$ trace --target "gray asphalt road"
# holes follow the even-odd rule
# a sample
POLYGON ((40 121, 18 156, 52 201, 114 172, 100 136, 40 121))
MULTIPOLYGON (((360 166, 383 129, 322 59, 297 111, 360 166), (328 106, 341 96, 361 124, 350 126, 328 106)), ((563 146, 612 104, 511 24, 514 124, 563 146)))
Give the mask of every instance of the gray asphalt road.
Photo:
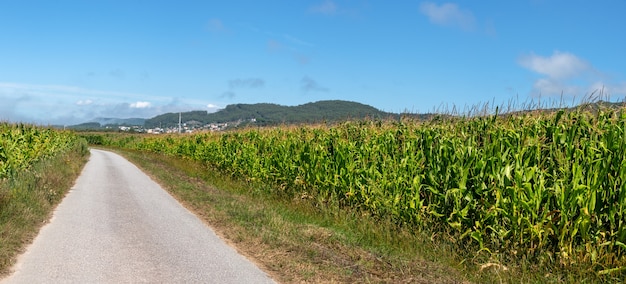
POLYGON ((229 283, 273 283, 267 275, 216 236, 211 230, 194 215, 184 208, 158 185, 131 163, 114 153, 92 149, 90 159, 74 187, 58 207, 50 223, 45 226, 24 255, 20 257, 13 274, 0 282, 7 283, 229 283))

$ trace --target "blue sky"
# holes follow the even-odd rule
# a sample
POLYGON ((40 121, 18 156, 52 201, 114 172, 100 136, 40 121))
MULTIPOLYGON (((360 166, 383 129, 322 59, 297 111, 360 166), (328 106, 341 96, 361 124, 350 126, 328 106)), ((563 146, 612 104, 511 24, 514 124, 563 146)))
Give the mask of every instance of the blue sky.
POLYGON ((193 110, 215 111, 229 104, 264 102, 289 105, 332 99, 356 101, 390 112, 427 112, 444 106, 462 108, 488 102, 505 103, 514 98, 519 104, 534 99, 582 98, 600 90, 615 101, 626 97, 626 1, 618 0, 412 1, 336 0, 196 1, 85 0, 79 1, 0 0, 0 120, 44 124, 73 124, 88 121, 96 117, 151 117, 160 113, 193 110))

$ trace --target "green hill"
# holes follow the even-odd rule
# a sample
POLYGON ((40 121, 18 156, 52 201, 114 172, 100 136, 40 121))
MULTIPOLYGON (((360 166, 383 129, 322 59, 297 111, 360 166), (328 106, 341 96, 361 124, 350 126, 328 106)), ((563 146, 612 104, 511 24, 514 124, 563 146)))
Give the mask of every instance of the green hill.
MULTIPOLYGON (((368 117, 373 118, 381 118, 396 117, 396 114, 387 113, 370 106, 354 102, 335 100, 321 101, 295 106, 285 106, 274 104, 263 103, 255 104, 239 104, 229 105, 225 108, 215 113, 208 113, 204 111, 197 111, 185 112, 181 114, 183 123, 196 122, 203 124, 241 121, 245 123, 255 120, 255 125, 263 126, 283 124, 295 124, 325 122, 335 122, 350 119, 360 119, 368 117)), ((146 120, 144 127, 148 128, 161 127, 174 127, 178 125, 179 117, 179 113, 168 113, 146 120)))

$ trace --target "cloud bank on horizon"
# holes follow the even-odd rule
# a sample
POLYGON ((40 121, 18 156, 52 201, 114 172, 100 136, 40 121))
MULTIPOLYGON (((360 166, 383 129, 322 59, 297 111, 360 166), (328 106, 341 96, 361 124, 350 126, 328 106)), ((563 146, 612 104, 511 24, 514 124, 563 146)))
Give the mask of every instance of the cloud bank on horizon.
POLYGON ((216 111, 228 104, 265 102, 292 105, 327 99, 358 101, 386 111, 405 111, 426 112, 443 104, 472 105, 494 100, 505 102, 513 98, 558 97, 583 97, 600 93, 616 100, 626 96, 626 38, 621 35, 621 27, 626 26, 626 19, 619 12, 626 10, 626 3, 618 1, 585 2, 528 0, 512 2, 492 1, 469 2, 453 1, 397 1, 392 5, 362 0, 312 0, 303 2, 277 1, 269 3, 239 0, 215 3, 153 3, 149 5, 119 0, 78 3, 62 0, 53 4, 37 0, 33 6, 17 2, 0 2, 0 31, 6 39, 0 49, 0 121, 27 122, 42 124, 77 124, 101 117, 146 118, 169 112, 196 110, 216 111), (583 18, 602 18, 602 21, 582 21, 583 18))
POLYGON ((519 59, 519 64, 527 69, 543 76, 534 82, 532 92, 534 95, 547 94, 545 95, 564 94, 590 94, 598 92, 617 94, 626 94, 626 82, 621 82, 617 84, 611 84, 606 79, 608 76, 595 68, 588 62, 571 53, 567 52, 554 51, 552 55, 548 56, 542 56, 531 53, 523 56, 519 59))
POLYGON ((30 85, 0 82, 0 120, 6 120, 18 122, 28 122, 46 125, 71 125, 90 121, 96 118, 149 118, 163 113, 185 111, 193 109, 203 109, 209 112, 219 110, 219 106, 210 104, 206 105, 201 102, 193 100, 185 100, 177 98, 153 97, 137 94, 93 90, 72 86, 48 85, 30 85), (132 99, 142 99, 134 101, 132 99))

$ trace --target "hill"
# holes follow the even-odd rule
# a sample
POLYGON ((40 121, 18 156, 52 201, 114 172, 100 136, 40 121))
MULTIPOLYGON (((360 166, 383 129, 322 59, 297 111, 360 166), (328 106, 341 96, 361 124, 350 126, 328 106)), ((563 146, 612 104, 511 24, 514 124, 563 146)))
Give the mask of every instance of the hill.
MULTIPOLYGON (((355 102, 336 100, 330 100, 328 101, 321 101, 295 106, 285 106, 274 104, 263 103, 255 104, 239 104, 229 105, 225 108, 215 113, 208 113, 204 111, 197 111, 185 112, 181 114, 183 123, 190 123, 188 122, 204 124, 233 122, 237 121, 246 122, 254 121, 255 125, 263 126, 283 124, 295 124, 325 122, 333 122, 351 119, 396 117, 396 114, 387 113, 370 106, 355 102)), ((162 128, 178 126, 179 117, 179 113, 168 113, 146 120, 144 126, 146 128, 162 127, 162 128)))

